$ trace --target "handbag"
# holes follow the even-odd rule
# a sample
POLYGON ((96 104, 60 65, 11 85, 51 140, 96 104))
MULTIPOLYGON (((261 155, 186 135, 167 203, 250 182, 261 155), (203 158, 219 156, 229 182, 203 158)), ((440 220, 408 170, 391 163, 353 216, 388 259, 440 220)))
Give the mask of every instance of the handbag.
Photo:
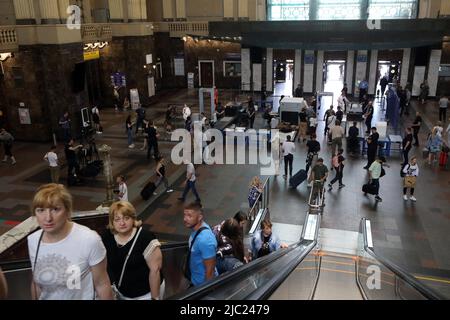
POLYGON ((117 287, 115 283, 114 282, 111 286, 113 293, 115 297, 115 300, 122 300, 123 295, 121 294, 119 290, 122 283, 123 278, 125 270, 126 265, 129 258, 137 240, 142 229, 142 227, 141 226, 137 232, 137 233, 130 249, 125 259, 122 269, 118 284, 117 283, 117 287))
POLYGON ((414 188, 416 183, 416 177, 414 176, 405 176, 404 179, 404 187, 407 188, 414 188))
POLYGON ((386 175, 385 169, 382 167, 381 169, 380 178, 386 175))
POLYGON ((189 250, 186 256, 185 257, 183 272, 183 273, 185 277, 188 281, 192 281, 191 280, 190 259, 191 253, 192 248, 197 237, 203 230, 207 229, 207 227, 202 227, 196 232, 195 236, 194 236, 190 246, 189 245, 189 250))

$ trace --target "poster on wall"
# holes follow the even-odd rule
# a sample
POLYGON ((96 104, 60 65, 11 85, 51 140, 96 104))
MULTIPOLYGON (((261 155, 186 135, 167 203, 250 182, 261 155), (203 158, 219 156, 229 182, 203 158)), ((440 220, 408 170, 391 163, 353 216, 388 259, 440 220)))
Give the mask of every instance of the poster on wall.
POLYGON ((175 76, 183 76, 185 75, 184 68, 184 58, 174 58, 174 64, 175 72, 175 76))
POLYGON ((31 120, 29 110, 29 108, 20 108, 18 109, 20 124, 31 124, 31 120))
POLYGON ((133 110, 137 110, 139 108, 140 102, 139 96, 138 89, 130 89, 130 102, 133 110))

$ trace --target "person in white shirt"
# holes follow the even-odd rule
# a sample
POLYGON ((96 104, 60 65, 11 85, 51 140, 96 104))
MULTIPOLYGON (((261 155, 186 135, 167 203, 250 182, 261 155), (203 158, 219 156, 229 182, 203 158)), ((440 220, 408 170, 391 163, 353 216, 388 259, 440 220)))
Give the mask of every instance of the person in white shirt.
POLYGON ((343 148, 342 147, 342 138, 344 137, 345 133, 344 129, 342 128, 340 124, 341 124, 339 120, 335 120, 335 124, 330 130, 330 134, 332 138, 332 155, 336 154, 336 151, 343 148), (336 150, 336 146, 337 147, 339 148, 336 150))
POLYGON ((196 198, 196 202, 200 203, 202 201, 201 200, 196 189, 196 184, 195 186, 196 181, 195 168, 191 161, 187 159, 184 159, 184 164, 188 165, 187 166, 185 188, 182 195, 178 200, 182 201, 184 202, 188 193, 191 188, 196 198))
POLYGON ((55 183, 59 183, 59 172, 60 170, 58 162, 58 157, 55 151, 56 151, 56 146, 53 145, 50 150, 44 157, 44 160, 48 162, 51 179, 51 182, 55 183))
POLYGON ((448 107, 449 101, 449 100, 446 96, 442 96, 439 101, 439 120, 445 122, 446 118, 446 112, 448 107))
POLYGON ((121 175, 117 177, 116 182, 117 182, 119 186, 119 190, 118 199, 120 201, 128 201, 128 191, 127 186, 125 182, 125 177, 122 175, 121 175))
POLYGON ((282 149, 284 158, 285 168, 285 173, 282 178, 287 178, 288 170, 288 166, 289 168, 289 176, 292 177, 292 173, 293 167, 292 169, 293 161, 293 155, 295 151, 295 146, 294 142, 291 141, 291 137, 289 134, 287 137, 287 141, 282 144, 282 149))
POLYGON ((337 100, 338 104, 344 111, 345 114, 346 112, 346 107, 350 105, 350 101, 348 99, 345 94, 345 91, 342 91, 341 95, 339 96, 337 100))
POLYGON ((182 111, 183 115, 183 119, 186 121, 189 116, 191 116, 191 109, 185 104, 182 111))
POLYGON ((416 157, 412 157, 410 160, 410 163, 405 165, 402 170, 405 175, 404 180, 403 197, 406 202, 408 199, 407 194, 407 190, 409 187, 410 191, 410 197, 409 199, 413 201, 417 201, 417 200, 414 196, 414 191, 416 184, 416 180, 419 175, 419 166, 418 168, 416 157))
POLYGON ((72 197, 63 185, 51 183, 41 186, 37 191, 32 202, 31 211, 41 229, 28 236, 28 251, 31 263, 32 271, 31 293, 32 299, 49 300, 85 300, 100 299, 109 300, 113 299, 111 284, 107 272, 106 250, 99 235, 95 231, 71 221, 72 209, 72 197))

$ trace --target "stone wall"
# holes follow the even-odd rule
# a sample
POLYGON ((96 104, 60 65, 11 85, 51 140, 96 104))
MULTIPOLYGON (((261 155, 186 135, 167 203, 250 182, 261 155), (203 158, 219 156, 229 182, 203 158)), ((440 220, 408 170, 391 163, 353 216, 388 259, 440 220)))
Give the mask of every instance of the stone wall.
POLYGON ((193 72, 195 76, 194 84, 197 88, 199 85, 199 77, 198 60, 214 60, 214 70, 215 84, 217 88, 230 88, 239 89, 241 82, 241 77, 224 77, 223 62, 225 61, 241 61, 240 57, 241 45, 237 43, 216 41, 212 40, 198 40, 198 43, 191 38, 188 38, 185 43, 186 73, 193 72), (236 60, 230 57, 238 57, 238 59, 236 60))
POLYGON ((81 118, 80 113, 82 106, 86 105, 87 97, 85 91, 75 95, 72 91, 71 75, 76 63, 83 61, 81 44, 69 44, 67 45, 39 45, 20 48, 18 52, 4 64, 5 74, 1 82, 2 102, 6 107, 6 117, 8 121, 8 126, 17 140, 38 141, 51 141, 53 131, 59 136, 59 118, 67 109, 72 119, 74 133, 79 132, 79 126, 81 118), (19 105, 22 101, 29 110, 31 124, 21 124, 19 120, 19 105))
MULTIPOLYGON (((178 54, 178 56, 185 55, 184 48, 184 41, 180 39, 176 38, 170 38, 168 33, 155 33, 155 41, 156 45, 155 50, 154 63, 160 62, 162 66, 162 77, 161 82, 156 84, 161 88, 165 89, 176 88, 187 88, 187 80, 186 76, 175 76, 174 67, 174 59, 178 54)), ((185 65, 185 73, 187 74, 187 70, 185 65)))

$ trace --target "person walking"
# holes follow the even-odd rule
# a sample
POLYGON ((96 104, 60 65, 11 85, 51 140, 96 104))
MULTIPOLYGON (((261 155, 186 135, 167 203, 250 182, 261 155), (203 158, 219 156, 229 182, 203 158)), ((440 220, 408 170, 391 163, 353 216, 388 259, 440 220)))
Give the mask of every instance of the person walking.
MULTIPOLYGON (((330 127, 333 123, 334 125, 335 119, 336 121, 335 113, 333 109, 333 105, 331 105, 329 109, 325 112, 324 117, 325 125, 324 132, 324 136, 327 136, 328 131, 329 133, 330 127)), ((327 139, 330 141, 331 143, 331 139, 327 139)))
POLYGON ((344 163, 345 159, 343 155, 344 150, 343 149, 339 149, 337 153, 332 159, 332 165, 336 173, 334 179, 330 181, 328 185, 329 189, 327 190, 331 192, 333 184, 337 181, 339 181, 339 189, 340 189, 346 186, 342 183, 343 175, 344 163))
POLYGON ((350 102, 346 96, 346 92, 343 90, 342 90, 340 95, 337 100, 339 108, 340 106, 344 111, 344 113, 346 113, 347 107, 350 106, 350 102))
POLYGON ((72 196, 63 185, 53 183, 40 186, 32 199, 31 211, 40 229, 27 237, 29 258, 31 262, 32 277, 31 284, 31 295, 33 300, 91 300, 96 299, 109 300, 113 298, 110 281, 107 271, 107 257, 106 250, 99 235, 87 227, 71 221, 73 202, 72 196))
POLYGON ((82 148, 84 146, 80 144, 75 146, 75 143, 73 139, 70 139, 69 143, 65 145, 65 154, 68 167, 68 180, 74 175, 73 172, 75 168, 75 176, 79 175, 80 169, 80 167, 78 161, 77 153, 78 149, 82 148))
POLYGON ((427 143, 427 147, 429 151, 428 161, 428 165, 432 165, 436 160, 437 162, 437 154, 441 151, 442 141, 441 137, 438 133, 438 129, 434 127, 428 138, 427 143))
POLYGON ((318 123, 317 116, 315 112, 313 111, 311 115, 308 120, 308 135, 311 136, 316 134, 316 130, 318 123))
POLYGON ((413 138, 412 131, 413 130, 409 127, 405 129, 405 136, 402 142, 402 146, 403 158, 404 159, 402 167, 406 165, 408 162, 409 157, 408 156, 410 149, 411 151, 413 138))
POLYGON ((118 201, 127 201, 128 203, 128 190, 125 177, 123 175, 119 175, 116 180, 117 183, 119 188, 118 191, 118 201))
POLYGON ((14 138, 9 132, 7 132, 5 128, 1 128, 0 131, 0 141, 2 142, 4 149, 4 157, 2 161, 3 163, 7 162, 9 156, 11 159, 11 165, 15 165, 17 162, 15 158, 12 153, 12 150, 14 138))
POLYGON ((415 141, 413 145, 415 146, 419 146, 419 142, 418 133, 419 133, 422 122, 422 117, 420 116, 420 112, 416 112, 416 116, 414 121, 411 127, 412 127, 413 131, 413 136, 415 141))
POLYGON ((429 86, 427 80, 423 80, 425 81, 420 85, 420 92, 419 99, 420 99, 422 104, 424 104, 426 99, 427 99, 429 92, 429 86))
POLYGON ((205 215, 200 204, 198 203, 191 203, 184 208, 183 224, 192 231, 189 238, 189 249, 185 269, 185 275, 193 286, 198 286, 218 275, 216 268, 217 240, 209 225, 204 220, 205 215))
POLYGON ((65 143, 69 142, 69 141, 71 138, 71 121, 69 117, 69 113, 66 111, 60 119, 59 121, 59 125, 60 125, 63 132, 63 139, 65 143))
POLYGON ((48 162, 51 179, 52 184, 53 183, 59 183, 60 168, 59 165, 58 161, 58 157, 56 153, 56 146, 54 145, 50 147, 50 151, 45 154, 44 159, 44 160, 48 162))
POLYGON ((384 98, 384 94, 387 86, 389 82, 387 76, 388 75, 384 75, 380 80, 381 93, 380 93, 382 98, 383 96, 384 98))
POLYGON ((370 183, 375 187, 375 200, 378 202, 382 202, 382 198, 379 195, 380 184, 379 179, 383 176, 382 173, 384 171, 383 167, 383 163, 387 162, 386 161, 385 156, 380 156, 382 157, 377 157, 375 161, 371 164, 368 170, 370 183))
POLYGON ((403 199, 406 201, 408 200, 407 193, 409 187, 410 191, 410 200, 415 202, 417 200, 414 196, 414 192, 416 184, 416 181, 419 174, 419 168, 417 164, 417 160, 415 156, 413 156, 410 160, 410 162, 405 165, 403 169, 404 177, 403 199))
POLYGON ((135 146, 133 142, 133 124, 131 119, 131 115, 128 115, 127 119, 126 120, 126 128, 128 143, 128 148, 134 148, 135 146))
POLYGON ((359 128, 357 127, 357 123, 358 122, 354 121, 352 126, 349 128, 347 140, 347 144, 348 150, 351 155, 355 155, 358 153, 359 149, 359 128))
POLYGON ((137 118, 136 119, 136 125, 135 134, 137 135, 140 127, 141 128, 144 129, 143 127, 146 111, 142 106, 140 103, 138 109, 136 109, 137 118))
POLYGON ((345 134, 344 130, 340 124, 341 124, 339 120, 336 120, 334 126, 330 129, 330 133, 332 140, 332 146, 331 144, 332 150, 332 154, 336 154, 336 150, 342 149, 342 140, 345 134))
POLYGON ((101 128, 100 123, 99 110, 97 106, 94 106, 91 110, 94 125, 94 129, 95 129, 97 134, 102 134, 102 130, 100 130, 101 128))
POLYGON ((282 145, 282 150, 284 158, 285 169, 285 173, 283 176, 284 179, 287 179, 288 171, 288 166, 289 168, 289 177, 293 177, 292 176, 293 167, 292 169, 293 161, 293 157, 295 150, 295 146, 294 142, 291 141, 291 137, 289 134, 287 137, 287 141, 285 141, 282 145))
POLYGON ((374 113, 373 102, 371 101, 369 101, 367 106, 365 114, 364 113, 365 122, 367 129, 366 134, 369 134, 372 122, 373 115, 374 113))
POLYGON ((372 134, 366 139, 367 141, 367 157, 368 161, 364 169, 368 169, 370 165, 374 162, 377 154, 378 148, 378 143, 379 135, 377 131, 376 127, 372 127, 371 132, 372 130, 372 134))
POLYGON ((446 114, 449 102, 449 101, 448 97, 442 95, 439 101, 439 120, 443 122, 447 121, 446 120, 446 114))
POLYGON ((298 126, 299 124, 298 133, 298 137, 297 141, 299 142, 303 141, 304 142, 306 141, 306 137, 307 131, 308 122, 306 110, 306 107, 303 107, 299 113, 298 115, 299 119, 298 126))
POLYGON ((186 176, 185 187, 182 196, 177 199, 184 202, 189 191, 190 189, 195 194, 196 200, 197 203, 201 203, 201 200, 196 189, 196 181, 195 168, 191 161, 187 159, 184 159, 184 163, 187 167, 186 176))
POLYGON ((257 176, 256 176, 252 178, 249 188, 248 200, 249 204, 249 208, 252 209, 259 196, 263 193, 264 189, 263 188, 263 184, 259 177, 257 176))
MULTIPOLYGON (((164 183, 166 190, 167 194, 173 192, 173 189, 170 189, 168 180, 166 177, 166 172, 165 161, 164 157, 161 157, 157 158, 158 163, 156 167, 156 173, 157 179, 155 183, 155 191, 161 183, 164 183)), ((152 194, 157 195, 156 191, 152 194)))
POLYGON ((108 230, 102 235, 102 241, 106 249, 108 265, 107 268, 109 277, 113 285, 112 286, 118 300, 158 300, 163 299, 165 290, 165 282, 161 270, 163 262, 163 256, 160 248, 161 244, 152 232, 142 228, 142 221, 138 221, 135 207, 130 203, 126 201, 120 201, 112 204, 109 210, 109 217, 108 230))
POLYGON ((157 131, 153 121, 150 121, 147 130, 147 146, 148 144, 147 153, 147 160, 149 160, 152 149, 153 149, 153 158, 156 159, 159 157, 159 153, 158 142, 159 133, 157 133, 157 131))
POLYGON ((320 144, 316 139, 316 135, 312 134, 310 139, 307 143, 307 151, 306 166, 305 171, 308 172, 309 168, 315 166, 318 157, 318 153, 319 153, 321 148, 320 144))

